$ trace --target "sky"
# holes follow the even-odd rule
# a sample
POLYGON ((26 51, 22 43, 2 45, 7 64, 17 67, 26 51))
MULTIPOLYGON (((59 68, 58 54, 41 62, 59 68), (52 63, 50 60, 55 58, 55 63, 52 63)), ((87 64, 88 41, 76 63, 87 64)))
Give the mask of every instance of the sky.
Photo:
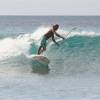
POLYGON ((100 0, 0 0, 0 15, 100 15, 100 0))

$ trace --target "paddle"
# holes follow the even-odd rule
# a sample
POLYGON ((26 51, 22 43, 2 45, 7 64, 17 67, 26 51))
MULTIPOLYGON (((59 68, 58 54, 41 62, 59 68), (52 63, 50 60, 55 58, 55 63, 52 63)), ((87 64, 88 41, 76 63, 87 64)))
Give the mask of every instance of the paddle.
POLYGON ((76 27, 72 28, 69 32, 69 34, 68 32, 66 37, 68 37, 68 35, 74 30, 78 28, 76 27))

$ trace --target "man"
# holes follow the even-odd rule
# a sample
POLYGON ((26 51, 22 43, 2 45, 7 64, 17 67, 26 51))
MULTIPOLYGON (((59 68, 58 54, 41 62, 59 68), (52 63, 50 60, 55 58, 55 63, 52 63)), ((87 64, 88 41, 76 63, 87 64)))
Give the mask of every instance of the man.
POLYGON ((44 35, 42 39, 41 44, 38 50, 38 54, 40 54, 46 50, 46 45, 47 47, 46 41, 50 38, 52 38, 52 40, 58 47, 59 45, 55 40, 54 35, 55 35, 63 39, 66 39, 60 35, 56 32, 58 30, 59 26, 58 24, 55 25, 53 25, 52 29, 51 29, 44 35))

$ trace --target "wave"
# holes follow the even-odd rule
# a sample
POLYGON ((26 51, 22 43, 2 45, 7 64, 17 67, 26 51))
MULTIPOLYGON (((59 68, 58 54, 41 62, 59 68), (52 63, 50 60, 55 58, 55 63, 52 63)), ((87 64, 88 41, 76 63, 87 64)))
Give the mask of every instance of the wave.
MULTIPOLYGON (((23 35, 22 34, 15 38, 9 38, 11 37, 5 38, 0 40, 0 59, 6 59, 7 57, 19 55, 23 53, 24 54, 28 54, 29 52, 29 50, 31 47, 36 49, 33 50, 33 49, 31 50, 36 51, 34 52, 35 54, 37 49, 40 43, 41 39, 41 38, 49 29, 51 27, 39 27, 37 30, 32 33, 27 33, 23 35)), ((71 37, 78 35, 81 36, 97 36, 98 34, 94 32, 88 32, 84 31, 78 32, 78 30, 77 30, 75 31, 74 31, 70 34, 69 34, 68 38, 71 37)), ((66 37, 68 32, 68 30, 59 30, 59 34, 60 33, 64 36, 66 37)))
POLYGON ((92 73, 90 72, 96 73, 100 72, 100 67, 99 69, 100 63, 100 36, 92 36, 94 37, 86 36, 75 36, 71 37, 63 41, 59 41, 60 47, 58 47, 53 44, 52 44, 46 52, 46 53, 51 61, 52 63, 51 62, 51 67, 54 71, 59 72, 66 73, 67 71, 67 75, 69 73, 72 73, 70 74, 86 72, 92 73))
MULTIPOLYGON (((71 73, 78 72, 82 72, 91 70, 93 72, 100 71, 99 69, 100 61, 100 36, 98 33, 94 32, 81 31, 81 32, 77 30, 74 31, 66 37, 68 32, 68 30, 59 30, 58 33, 61 33, 64 37, 68 38, 66 40, 62 40, 57 38, 56 39, 60 45, 59 47, 58 47, 51 42, 48 44, 46 52, 44 52, 44 56, 45 54, 50 60, 51 61, 50 66, 53 71, 59 72, 63 72, 65 73, 66 71, 71 73)), ((9 64, 9 59, 11 59, 12 63, 13 66, 15 64, 14 60, 14 58, 17 64, 15 65, 25 65, 29 66, 30 65, 30 61, 27 60, 30 58, 27 58, 33 54, 36 54, 41 40, 41 38, 45 32, 46 33, 49 29, 49 27, 39 27, 35 32, 31 33, 22 34, 15 38, 7 38, 0 40, 0 63, 6 60, 8 65, 9 64), (26 62, 27 63, 22 63, 24 62, 22 61, 26 62), (23 59, 23 61, 22 60, 20 59, 23 59), (18 60, 19 58, 20 60, 18 60)))

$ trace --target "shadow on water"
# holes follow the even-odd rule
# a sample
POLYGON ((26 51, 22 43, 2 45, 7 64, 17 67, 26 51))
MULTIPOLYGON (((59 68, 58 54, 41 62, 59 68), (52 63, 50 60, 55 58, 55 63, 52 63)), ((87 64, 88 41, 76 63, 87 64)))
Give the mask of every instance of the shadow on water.
POLYGON ((31 60, 32 71, 33 73, 44 74, 48 74, 50 70, 48 65, 47 64, 40 61, 35 60, 31 60))

